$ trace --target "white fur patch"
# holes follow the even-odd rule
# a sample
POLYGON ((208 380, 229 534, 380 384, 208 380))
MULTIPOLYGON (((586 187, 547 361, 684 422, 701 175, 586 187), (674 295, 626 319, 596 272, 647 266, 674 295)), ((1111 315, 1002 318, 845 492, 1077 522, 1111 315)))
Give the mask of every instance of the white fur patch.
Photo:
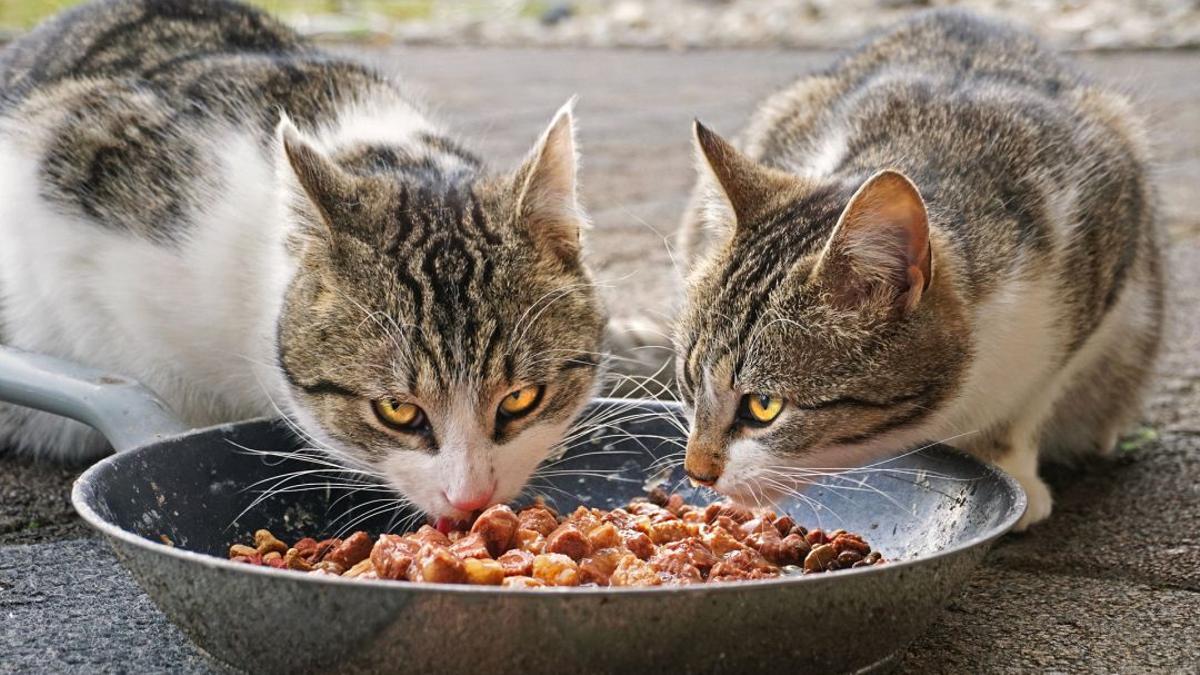
POLYGON ((844 129, 836 127, 823 134, 816 150, 802 159, 795 168, 795 172, 802 176, 813 178, 823 178, 831 175, 844 158, 847 147, 847 137, 844 129))
POLYGON ((441 132, 410 103, 399 99, 356 104, 346 109, 333 124, 316 131, 315 136, 320 146, 326 149, 355 144, 403 144, 411 142, 418 134, 440 134, 441 132))
MULTIPOLYGON (((263 371, 255 364, 274 364, 274 346, 269 334, 289 273, 280 238, 282 230, 270 164, 250 137, 227 131, 213 141, 222 168, 221 193, 204 198, 204 211, 194 214, 187 237, 178 248, 160 245, 62 213, 40 197, 36 156, 12 141, 0 128, 0 267, 0 285, 4 290, 4 322, 13 346, 55 355, 136 378, 158 392, 187 423, 198 426, 268 413, 272 409, 259 383, 263 371)), ((85 435, 44 450, 74 458, 96 452, 95 439, 85 435)), ((24 425, 18 445, 43 446, 38 437, 55 432, 49 426, 62 423, 50 417, 46 422, 24 425)))

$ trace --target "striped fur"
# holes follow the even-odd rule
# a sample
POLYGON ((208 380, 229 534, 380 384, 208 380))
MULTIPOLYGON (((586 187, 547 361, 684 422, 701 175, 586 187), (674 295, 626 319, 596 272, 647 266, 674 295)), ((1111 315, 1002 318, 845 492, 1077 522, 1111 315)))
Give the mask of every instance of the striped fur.
POLYGON ((695 419, 688 449, 688 469, 719 479, 716 488, 749 499, 772 493, 770 470, 849 466, 917 442, 946 439, 1006 468, 1020 480, 1031 497, 1023 527, 1050 514, 1050 494, 1037 475, 1038 457, 1108 451, 1137 412, 1159 343, 1163 296, 1161 257, 1142 135, 1127 102, 1082 77, 1026 34, 961 12, 939 11, 920 15, 764 101, 740 141, 740 153, 699 127, 697 148, 703 173, 679 237, 692 267, 687 300, 676 330, 678 380, 695 419), (884 168, 908 177, 920 193, 910 207, 926 211, 931 273, 914 277, 902 246, 904 231, 882 226, 841 253, 852 264, 830 265, 852 196, 884 168), (777 394, 788 401, 780 418, 762 429, 739 423, 734 415, 739 398, 750 391, 777 394))
MULTIPOLYGON (((577 200, 574 124, 570 105, 559 112, 522 165, 510 173, 495 173, 430 120, 398 84, 359 64, 323 54, 259 11, 223 0, 107 0, 69 10, 9 46, 0 56, 0 315, 4 342, 135 376, 155 389, 193 426, 286 411, 314 441, 348 464, 383 477, 431 515, 462 517, 451 501, 511 499, 562 435, 594 390, 604 315, 580 256, 580 231, 586 220, 577 200), (375 419, 370 401, 384 396, 419 404, 431 424, 417 433, 394 431, 375 419), (526 384, 546 389, 532 414, 509 422, 496 415, 500 398, 526 384)), ((104 442, 78 424, 10 407, 0 407, 0 441, 29 453, 81 459, 105 450, 104 442)))

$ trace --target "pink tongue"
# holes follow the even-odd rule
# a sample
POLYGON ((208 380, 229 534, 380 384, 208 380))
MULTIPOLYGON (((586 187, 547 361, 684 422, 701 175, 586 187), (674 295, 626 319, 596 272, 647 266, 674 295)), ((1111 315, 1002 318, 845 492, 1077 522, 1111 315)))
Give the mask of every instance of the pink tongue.
POLYGON ((446 517, 439 517, 435 523, 435 527, 440 533, 447 534, 453 530, 456 523, 454 520, 446 517))

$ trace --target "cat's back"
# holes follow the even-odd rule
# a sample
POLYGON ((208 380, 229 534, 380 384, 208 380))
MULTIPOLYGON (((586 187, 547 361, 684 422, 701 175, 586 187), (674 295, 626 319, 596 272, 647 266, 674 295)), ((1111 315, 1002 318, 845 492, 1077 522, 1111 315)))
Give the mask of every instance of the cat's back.
POLYGON ((1137 258, 1156 258, 1145 146, 1139 120, 1123 97, 1095 84, 1029 33, 960 10, 926 12, 872 39, 831 66, 768 99, 750 125, 745 141, 749 152, 761 161, 792 171, 856 185, 881 168, 897 168, 917 183, 937 224, 964 261, 963 285, 971 296, 988 295, 1004 279, 1038 270, 1051 275, 1077 269, 1097 270, 1078 293, 1081 314, 1096 316, 1113 298, 1137 258))
POLYGON ((9 45, 0 55, 0 91, 7 102, 21 100, 31 92, 70 79, 154 79, 191 62, 230 53, 295 54, 304 48, 294 33, 264 14, 246 6, 221 0, 96 0, 60 13, 9 45))
POLYGON ((337 104, 366 89, 384 87, 384 80, 375 72, 349 60, 334 58, 308 45, 295 32, 255 8, 226 0, 96 0, 60 14, 8 46, 0 55, 0 111, 29 103, 30 98, 40 98, 34 111, 48 107, 83 109, 139 95, 157 97, 156 105, 173 117, 224 117, 247 126, 256 122, 267 131, 278 119, 278 110, 286 110, 299 122, 317 124, 326 120, 337 104))
POLYGON ((360 64, 315 50, 289 29, 253 7, 223 0, 101 0, 76 7, 38 27, 0 52, 0 147, 8 156, 0 172, 21 179, 24 193, 39 194, 51 208, 112 231, 136 233, 156 241, 174 240, 190 229, 213 195, 248 177, 233 177, 230 172, 267 163, 281 110, 306 129, 333 125, 350 105, 381 100, 402 118, 420 119, 385 78, 360 64))

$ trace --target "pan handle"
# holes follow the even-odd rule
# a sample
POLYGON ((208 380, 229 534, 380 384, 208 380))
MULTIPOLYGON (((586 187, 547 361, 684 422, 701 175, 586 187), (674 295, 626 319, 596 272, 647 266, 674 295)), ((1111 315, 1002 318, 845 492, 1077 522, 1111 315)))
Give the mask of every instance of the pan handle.
POLYGON ((101 432, 117 452, 126 451, 187 430, 187 428, 155 393, 133 380, 56 358, 0 345, 0 400, 70 418, 85 423, 101 432))

